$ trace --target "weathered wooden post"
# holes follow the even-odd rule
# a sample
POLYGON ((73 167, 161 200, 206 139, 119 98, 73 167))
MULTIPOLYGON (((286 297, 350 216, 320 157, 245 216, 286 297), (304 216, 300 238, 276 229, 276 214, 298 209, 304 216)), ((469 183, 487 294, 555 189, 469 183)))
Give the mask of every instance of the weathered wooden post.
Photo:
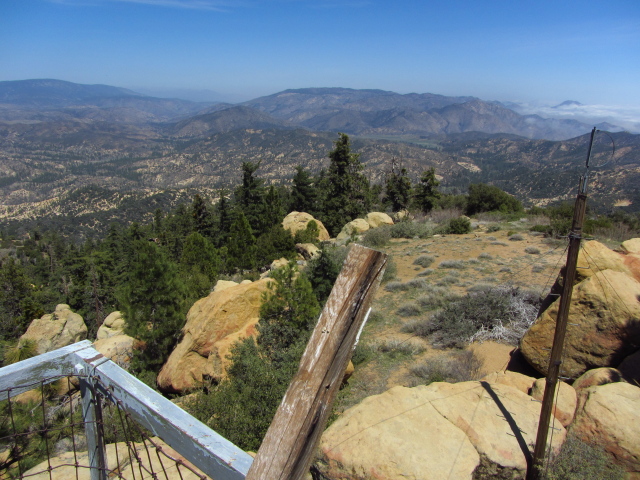
POLYGON ((247 475, 246 480, 289 480, 300 479, 308 470, 351 355, 356 338, 382 277, 388 255, 354 244, 336 281, 302 357, 298 372, 294 377, 278 409, 247 475))

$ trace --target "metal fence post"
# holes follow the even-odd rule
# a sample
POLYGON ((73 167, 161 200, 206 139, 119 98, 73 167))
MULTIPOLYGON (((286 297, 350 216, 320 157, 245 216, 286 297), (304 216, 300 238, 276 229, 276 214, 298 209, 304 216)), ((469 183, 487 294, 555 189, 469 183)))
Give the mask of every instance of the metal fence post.
POLYGON ((102 422, 102 407, 99 396, 96 391, 86 368, 79 363, 74 369, 79 376, 80 389, 82 400, 82 415, 84 424, 87 443, 88 457, 90 469, 91 480, 107 480, 107 461, 103 435, 102 422))

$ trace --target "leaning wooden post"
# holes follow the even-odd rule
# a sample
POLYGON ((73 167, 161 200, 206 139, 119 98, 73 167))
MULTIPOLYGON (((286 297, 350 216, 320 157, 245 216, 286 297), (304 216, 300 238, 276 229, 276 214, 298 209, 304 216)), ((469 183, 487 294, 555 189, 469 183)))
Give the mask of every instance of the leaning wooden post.
POLYGON ((382 278, 388 255, 354 244, 336 281, 302 357, 299 367, 278 409, 247 475, 245 480, 296 480, 302 478, 309 468, 346 368, 351 356, 356 337, 382 278))

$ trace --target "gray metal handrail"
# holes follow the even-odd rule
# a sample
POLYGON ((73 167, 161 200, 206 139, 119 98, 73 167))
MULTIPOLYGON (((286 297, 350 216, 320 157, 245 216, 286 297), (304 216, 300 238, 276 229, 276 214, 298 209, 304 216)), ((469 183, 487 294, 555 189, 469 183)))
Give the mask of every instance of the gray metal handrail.
POLYGON ((0 401, 8 399, 33 388, 33 384, 45 379, 58 376, 79 376, 80 380, 86 431, 92 469, 91 480, 104 480, 106 463, 103 440, 99 435, 95 419, 100 417, 100 401, 95 392, 122 406, 134 420, 157 436, 208 476, 216 480, 244 480, 253 460, 251 456, 121 368, 94 348, 90 341, 85 340, 63 348, 34 357, 0 369, 0 401))

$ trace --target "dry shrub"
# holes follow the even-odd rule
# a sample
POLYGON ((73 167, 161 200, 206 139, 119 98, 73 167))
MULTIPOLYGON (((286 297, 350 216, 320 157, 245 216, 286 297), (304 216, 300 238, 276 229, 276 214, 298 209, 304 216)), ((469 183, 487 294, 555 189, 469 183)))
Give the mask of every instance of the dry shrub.
POLYGON ((464 214, 464 210, 457 208, 449 208, 447 209, 442 209, 432 210, 430 217, 431 221, 437 223, 441 223, 448 222, 449 220, 458 218, 464 214))
POLYGON ((436 259, 432 256, 428 255, 421 255, 412 262, 414 263, 412 264, 421 266, 425 268, 429 267, 435 260, 436 259))
POLYGON ((424 319, 405 325, 405 330, 420 336, 429 337, 435 346, 447 348, 461 348, 473 341, 493 340, 515 346, 535 319, 541 299, 535 294, 515 288, 502 286, 469 293, 456 301, 450 302, 428 319, 424 319))
POLYGON ((397 314, 402 317, 416 316, 421 313, 421 309, 419 305, 415 303, 406 303, 399 306, 396 312, 397 314))
POLYGON ((465 351, 455 352, 439 355, 428 359, 424 362, 414 366, 411 369, 411 373, 419 379, 418 384, 429 384, 435 382, 445 382, 454 383, 466 381, 477 380, 480 376, 480 371, 482 367, 482 362, 472 351, 466 350, 465 351))
POLYGON ((387 340, 382 340, 372 344, 371 345, 374 351, 385 354, 393 358, 400 356, 411 356, 419 354, 424 351, 424 347, 413 342, 405 340, 393 339, 389 339, 387 340))

